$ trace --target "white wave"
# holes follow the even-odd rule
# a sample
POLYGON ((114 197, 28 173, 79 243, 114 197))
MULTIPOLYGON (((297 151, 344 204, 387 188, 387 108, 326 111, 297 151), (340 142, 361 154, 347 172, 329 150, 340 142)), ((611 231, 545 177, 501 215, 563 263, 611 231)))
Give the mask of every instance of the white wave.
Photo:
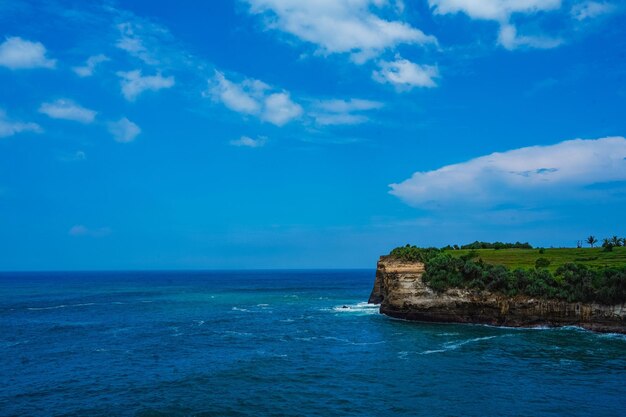
POLYGON ((41 307, 28 307, 27 310, 34 311, 49 310, 62 308, 66 308, 68 306, 66 305, 57 305, 59 306, 41 307))
POLYGON ((371 345, 375 345, 384 344, 387 342, 385 341, 378 341, 376 342, 350 342, 350 344, 358 346, 371 345))
POLYGON ((591 331, 579 326, 575 326, 573 325, 571 326, 562 326, 558 328, 558 330, 571 331, 575 331, 585 333, 593 332, 591 331))
POLYGON ((32 311, 51 310, 65 308, 71 307, 75 307, 88 306, 94 305, 97 303, 78 303, 80 304, 62 305, 53 306, 45 307, 28 307, 25 309, 32 311))
POLYGON ((313 336, 311 337, 294 337, 295 340, 305 341, 309 341, 317 339, 317 337, 313 336))
POLYGON ((599 337, 604 338, 619 340, 626 341, 626 334, 614 333, 603 333, 605 334, 600 334, 599 337))
POLYGON ((455 342, 449 342, 445 344, 444 343, 444 347, 448 348, 451 350, 457 349, 458 348, 469 343, 471 343, 485 340, 489 340, 498 337, 496 336, 488 336, 484 337, 480 337, 466 340, 459 342, 453 343, 455 342))
POLYGON ((435 353, 439 353, 444 352, 451 349, 438 349, 436 350, 427 350, 419 353, 419 354, 424 355, 435 353))
POLYGON ((330 336, 323 336, 320 338, 328 340, 332 340, 348 344, 357 346, 372 345, 385 344, 386 342, 387 341, 366 342, 356 342, 346 339, 330 336))
POLYGON ((347 343, 351 343, 349 340, 336 337, 330 336, 323 336, 320 338, 328 340, 333 340, 342 342, 347 343))
POLYGON ((28 340, 23 340, 25 341, 8 342, 4 342, 0 344, 0 347, 8 348, 22 344, 28 343, 28 340))
POLYGON ((232 307, 233 312, 234 311, 249 312, 251 311, 249 310, 244 308, 236 307, 232 307))
POLYGON ((336 306, 332 308, 332 311, 337 312, 347 313, 370 314, 378 314, 380 306, 377 304, 372 304, 365 302, 361 302, 359 303, 350 305, 346 305, 336 306))
POLYGON ((289 356, 286 354, 281 354, 277 353, 267 352, 263 350, 257 350, 257 354, 258 354, 262 356, 273 358, 285 358, 289 356))
POLYGON ((222 333, 226 334, 240 336, 245 336, 247 337, 252 336, 252 333, 245 332, 231 331, 225 331, 222 333))
POLYGON ((429 350, 419 353, 423 355, 435 353, 440 353, 448 351, 455 350, 467 344, 472 343, 488 340, 498 337, 496 336, 487 336, 485 337, 481 337, 454 342, 448 342, 443 345, 441 349, 429 350))

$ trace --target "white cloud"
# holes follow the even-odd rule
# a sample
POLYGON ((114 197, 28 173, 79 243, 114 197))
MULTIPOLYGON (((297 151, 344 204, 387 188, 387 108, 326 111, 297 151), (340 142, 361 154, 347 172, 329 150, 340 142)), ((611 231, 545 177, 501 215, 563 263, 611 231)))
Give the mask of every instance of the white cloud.
POLYGON ((266 143, 266 137, 259 137, 258 139, 254 139, 247 136, 243 136, 239 139, 230 141, 230 145, 238 147, 243 147, 256 148, 263 147, 266 143))
POLYGON ((261 118, 266 121, 278 126, 282 126, 291 120, 300 116, 303 111, 301 106, 291 100, 289 94, 284 92, 272 94, 266 97, 264 103, 264 109, 261 118))
POLYGON ((67 99, 59 99, 53 102, 42 103, 39 108, 39 112, 45 114, 50 117, 56 119, 60 119, 74 121, 86 124, 93 122, 97 113, 97 112, 83 107, 72 101, 67 99))
POLYGON ((411 205, 424 208, 453 207, 461 202, 466 208, 473 205, 484 206, 493 206, 510 203, 527 204, 534 202, 543 202, 553 199, 578 199, 589 197, 591 185, 626 180, 626 139, 622 137, 609 137, 595 140, 571 140, 548 146, 532 146, 484 156, 461 163, 447 166, 431 171, 417 172, 410 178, 398 184, 391 184, 391 193, 411 205))
POLYGON ((365 111, 383 108, 383 103, 368 100, 358 99, 340 100, 340 98, 318 102, 317 107, 325 111, 335 113, 348 113, 356 111, 365 111))
POLYGON ((34 123, 26 123, 12 120, 7 117, 4 110, 0 109, 0 138, 12 136, 18 133, 23 132, 33 132, 38 133, 43 132, 41 128, 38 124, 34 123))
MULTIPOLYGON (((317 45, 320 53, 350 53, 354 61, 360 63, 378 55, 385 50, 394 48, 400 44, 436 44, 436 38, 428 35, 404 22, 385 20, 374 13, 390 3, 385 0, 323 0, 313 1, 291 0, 244 0, 249 3, 251 13, 264 15, 267 27, 291 34, 302 40, 317 45)), ((402 9, 402 2, 395 2, 396 10, 402 9)))
POLYGON ((383 61, 379 62, 379 70, 373 72, 372 76, 374 80, 380 83, 388 83, 394 85, 400 91, 404 91, 409 90, 415 87, 422 87, 431 88, 437 86, 435 80, 439 75, 437 67, 433 66, 416 64, 410 61, 397 56, 395 61, 383 61))
POLYGON ((315 120, 318 125, 352 125, 366 122, 370 119, 362 113, 384 107, 382 103, 374 101, 358 99, 342 100, 335 99, 331 100, 319 101, 314 103, 311 115, 315 120))
POLYGON ((234 83, 225 78, 223 73, 216 71, 214 77, 209 83, 214 85, 210 88, 210 92, 213 97, 221 102, 228 108, 236 112, 253 115, 261 112, 261 100, 265 91, 270 88, 265 84, 256 80, 244 80, 241 84, 234 83))
POLYGON ((428 0, 431 7, 433 7, 436 14, 464 13, 474 19, 502 21, 507 21, 512 14, 517 13, 529 14, 544 11, 554 10, 561 7, 561 0, 428 0))
POLYGON ((184 43, 180 42, 169 30, 166 26, 160 24, 149 18, 140 17, 127 10, 118 9, 108 4, 107 9, 111 11, 116 22, 117 38, 115 46, 129 55, 141 61, 147 65, 157 67, 164 71, 178 70, 183 71, 203 71, 212 65, 201 58, 193 54, 184 43))
POLYGON ((581 3, 574 5, 571 10, 571 14, 575 19, 580 21, 584 20, 591 19, 614 12, 618 8, 613 4, 605 2, 590 1, 586 1, 581 3))
POLYGON ((133 101, 142 93, 147 90, 156 91, 174 86, 175 80, 173 76, 163 77, 160 73, 152 76, 142 76, 141 70, 133 70, 135 71, 122 72, 122 71, 116 73, 121 79, 120 81, 122 89, 122 93, 127 100, 133 101))
POLYGON ((107 236, 111 234, 111 229, 107 227, 97 228, 95 229, 89 228, 83 225, 75 225, 69 229, 68 234, 75 237, 94 237, 98 238, 107 236))
POLYGON ((141 132, 139 126, 124 117, 117 121, 108 123, 108 128, 109 132, 113 135, 115 141, 119 142, 124 143, 132 142, 141 132))
POLYGON ((558 46, 563 43, 562 39, 539 36, 521 36, 517 34, 517 28, 513 25, 507 23, 500 26, 498 37, 498 43, 505 48, 511 50, 521 47, 530 47, 540 49, 550 49, 558 46))
MULTIPOLYGON (((152 65, 158 64, 158 61, 144 44, 144 40, 142 38, 137 32, 139 30, 137 23, 129 22, 124 22, 117 25, 120 36, 116 44, 116 47, 141 60, 147 64, 152 65)), ((156 26, 151 29, 156 30, 156 26)))
POLYGON ((236 112, 254 116, 278 126, 282 126, 288 122, 302 115, 302 107, 291 100, 290 95, 286 92, 271 92, 272 88, 268 85, 258 80, 246 79, 239 83, 232 82, 225 77, 223 73, 216 71, 214 76, 209 82, 209 89, 207 94, 223 104, 228 108, 236 112))
POLYGON ((515 49, 519 47, 552 48, 562 44, 562 40, 549 38, 544 36, 518 36, 516 27, 510 23, 511 16, 515 14, 533 14, 561 9, 562 0, 428 0, 429 4, 433 9, 435 14, 448 14, 463 13, 473 19, 495 21, 500 23, 498 43, 507 49, 515 49))
POLYGON ((78 76, 83 77, 87 77, 92 76, 97 66, 102 63, 109 61, 110 59, 106 56, 102 54, 90 56, 86 61, 84 66, 78 66, 71 68, 78 76))
POLYGON ((11 69, 48 68, 55 68, 56 60, 47 58, 46 53, 46 48, 42 43, 25 40, 19 37, 7 37, 5 41, 0 46, 0 66, 4 66, 11 69))

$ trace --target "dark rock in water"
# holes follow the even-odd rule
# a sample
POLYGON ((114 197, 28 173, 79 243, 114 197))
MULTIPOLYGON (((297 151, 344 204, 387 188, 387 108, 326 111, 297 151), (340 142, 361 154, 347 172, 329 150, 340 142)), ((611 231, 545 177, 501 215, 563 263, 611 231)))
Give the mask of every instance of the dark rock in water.
POLYGON ((516 327, 528 327, 545 326, 549 327, 568 326, 577 326, 594 331, 626 334, 626 305, 605 305, 594 303, 571 303, 560 300, 552 300, 522 296, 508 297, 502 294, 466 289, 454 288, 438 294, 422 281, 425 265, 419 262, 406 262, 386 256, 379 259, 374 287, 369 298, 369 303, 380 304, 380 313, 393 317, 415 321, 436 322, 472 323, 516 327))

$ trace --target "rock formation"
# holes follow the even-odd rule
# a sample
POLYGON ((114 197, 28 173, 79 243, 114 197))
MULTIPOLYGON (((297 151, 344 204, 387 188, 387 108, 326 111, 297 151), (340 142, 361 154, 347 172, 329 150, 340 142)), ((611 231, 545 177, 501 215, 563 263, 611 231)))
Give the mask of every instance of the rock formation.
POLYGON ((474 290, 454 288, 441 293, 435 292, 423 282, 422 277, 425 271, 425 264, 418 262, 408 262, 384 256, 378 262, 374 287, 369 299, 370 303, 380 304, 380 313, 393 317, 415 321, 436 322, 473 323, 516 327, 555 326, 576 326, 595 331, 603 332, 626 333, 626 304, 609 306, 593 303, 571 303, 559 300, 550 300, 525 296, 508 297, 502 294, 474 290))

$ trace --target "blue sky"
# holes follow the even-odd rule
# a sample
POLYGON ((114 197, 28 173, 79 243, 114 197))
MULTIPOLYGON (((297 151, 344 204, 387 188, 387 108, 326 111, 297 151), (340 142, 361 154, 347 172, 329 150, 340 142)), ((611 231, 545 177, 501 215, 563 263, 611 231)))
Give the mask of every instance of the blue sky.
POLYGON ((589 235, 625 235, 626 157, 626 6, 615 0, 330 0, 310 2, 287 0, 81 2, 83 1, 0 1, 0 270, 108 269, 373 267, 378 256, 403 243, 439 246, 478 240, 519 240, 547 246, 572 246, 589 235))

